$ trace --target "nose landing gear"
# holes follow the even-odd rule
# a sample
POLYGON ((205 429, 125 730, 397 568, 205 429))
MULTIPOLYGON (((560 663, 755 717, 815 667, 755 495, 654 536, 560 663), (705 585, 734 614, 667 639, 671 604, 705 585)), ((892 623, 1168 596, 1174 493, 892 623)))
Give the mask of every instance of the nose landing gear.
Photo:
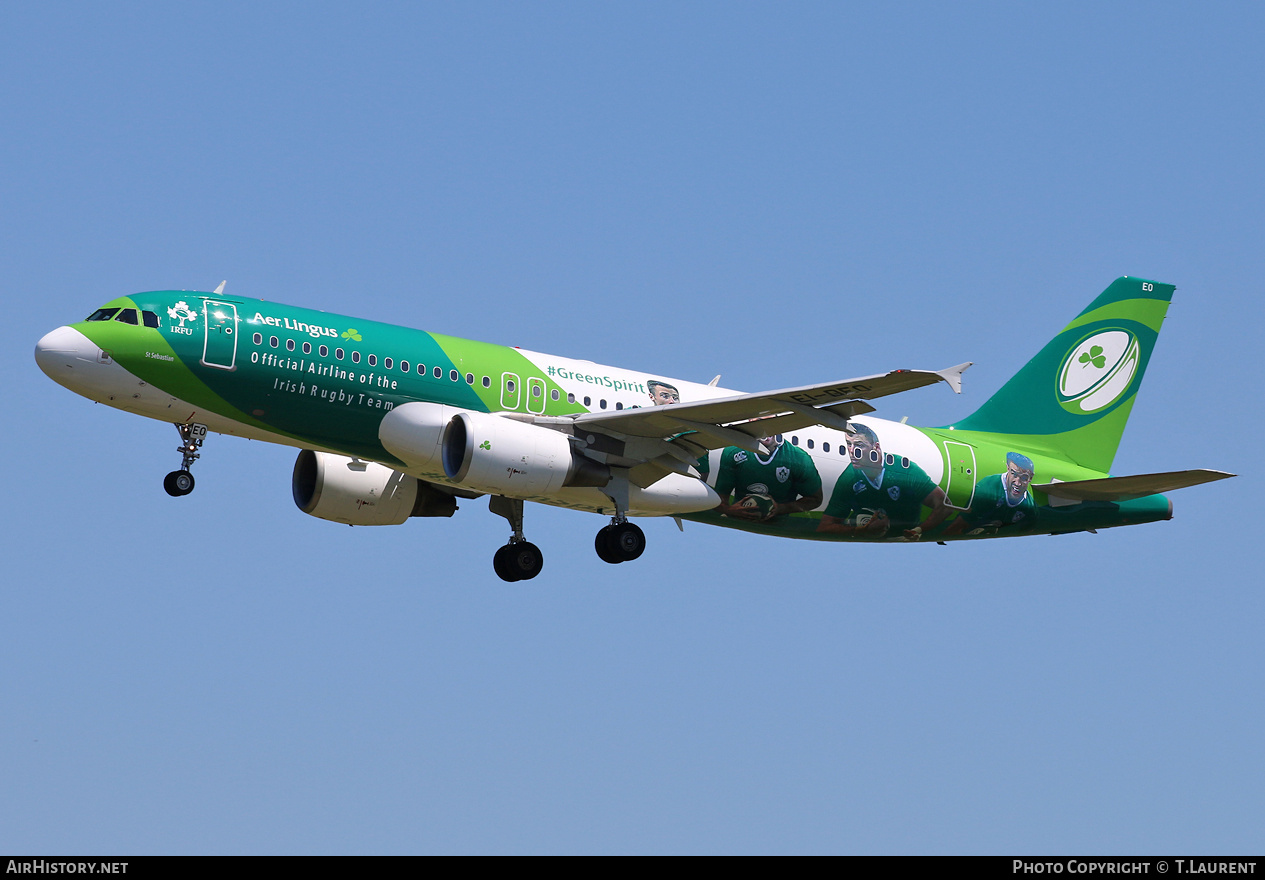
POLYGON ((181 497, 193 491, 195 482, 189 469, 200 456, 197 450, 202 447, 207 433, 206 425, 196 424, 175 424, 183 444, 176 450, 182 454, 181 468, 168 474, 164 479, 163 485, 166 492, 173 497, 181 497))

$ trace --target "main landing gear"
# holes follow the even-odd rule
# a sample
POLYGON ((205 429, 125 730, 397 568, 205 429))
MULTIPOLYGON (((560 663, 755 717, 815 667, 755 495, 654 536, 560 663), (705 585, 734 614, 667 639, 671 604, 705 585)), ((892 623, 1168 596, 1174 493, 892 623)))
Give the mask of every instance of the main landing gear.
POLYGON ((200 456, 197 450, 202 447, 207 433, 207 426, 200 424, 175 424, 183 444, 176 450, 182 453, 181 469, 170 473, 164 479, 163 485, 166 492, 173 497, 181 497, 193 491, 195 482, 189 469, 200 456))
POLYGON ((608 563, 615 564, 636 559, 645 551, 646 539, 642 530, 637 525, 626 521, 615 521, 599 530, 595 537, 595 550, 600 559, 608 563))
POLYGON ((523 500, 494 495, 489 500, 489 507, 492 512, 507 519, 511 525, 512 535, 508 543, 497 550, 493 559, 494 570, 501 579, 510 582, 533 579, 543 569, 543 554, 537 546, 527 541, 523 534, 523 500))
MULTIPOLYGON (((501 579, 508 582, 533 579, 543 569, 543 555, 538 547, 525 539, 523 532, 523 501, 493 494, 489 499, 489 510, 506 519, 511 526, 512 534, 507 544, 498 549, 493 558, 494 570, 501 579)), ((602 528, 596 535, 594 544, 598 557, 607 563, 615 564, 636 559, 642 555, 646 546, 646 538, 642 530, 627 519, 628 502, 626 481, 605 492, 614 504, 616 512, 610 524, 602 528)))
POLYGON ((646 545, 645 535, 639 527, 626 519, 629 505, 629 484, 626 471, 622 469, 613 469, 613 478, 603 491, 615 506, 615 513, 610 524, 599 531, 595 538, 595 549, 599 558, 610 564, 616 564, 637 559, 644 552, 646 545))

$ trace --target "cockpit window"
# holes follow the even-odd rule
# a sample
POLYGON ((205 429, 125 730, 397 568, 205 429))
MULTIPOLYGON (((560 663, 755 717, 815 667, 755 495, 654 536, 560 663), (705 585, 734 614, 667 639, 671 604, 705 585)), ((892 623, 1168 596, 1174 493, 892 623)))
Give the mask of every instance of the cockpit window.
POLYGON ((102 308, 93 313, 86 321, 109 321, 119 310, 119 308, 102 308))
POLYGON ((156 328, 160 327, 158 315, 154 312, 146 310, 142 312, 143 323, 145 327, 152 328, 156 328))
POLYGON ((133 325, 138 325, 138 320, 137 309, 122 309, 114 320, 133 325))

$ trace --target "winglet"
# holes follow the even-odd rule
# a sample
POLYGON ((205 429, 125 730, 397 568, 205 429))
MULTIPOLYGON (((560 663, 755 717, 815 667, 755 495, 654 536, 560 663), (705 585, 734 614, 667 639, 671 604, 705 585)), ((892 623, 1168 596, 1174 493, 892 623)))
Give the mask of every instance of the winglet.
POLYGON ((226 284, 226 280, 224 280, 215 288, 214 293, 218 295, 222 295, 224 291, 226 284))
POLYGON ((966 369, 973 365, 973 362, 968 362, 938 371, 935 371, 952 389, 956 393, 960 394, 962 389, 962 375, 966 369))

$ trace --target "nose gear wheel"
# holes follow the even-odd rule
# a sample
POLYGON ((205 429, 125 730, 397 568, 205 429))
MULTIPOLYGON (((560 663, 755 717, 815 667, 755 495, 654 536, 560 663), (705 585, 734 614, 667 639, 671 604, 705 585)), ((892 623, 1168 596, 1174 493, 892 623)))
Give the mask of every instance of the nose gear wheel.
POLYGON ((190 470, 194 462, 200 458, 199 450, 202 446, 207 433, 207 426, 200 424, 175 424, 183 442, 176 450, 182 454, 181 468, 168 474, 164 479, 163 485, 166 492, 173 497, 181 497, 193 491, 195 482, 190 470))

